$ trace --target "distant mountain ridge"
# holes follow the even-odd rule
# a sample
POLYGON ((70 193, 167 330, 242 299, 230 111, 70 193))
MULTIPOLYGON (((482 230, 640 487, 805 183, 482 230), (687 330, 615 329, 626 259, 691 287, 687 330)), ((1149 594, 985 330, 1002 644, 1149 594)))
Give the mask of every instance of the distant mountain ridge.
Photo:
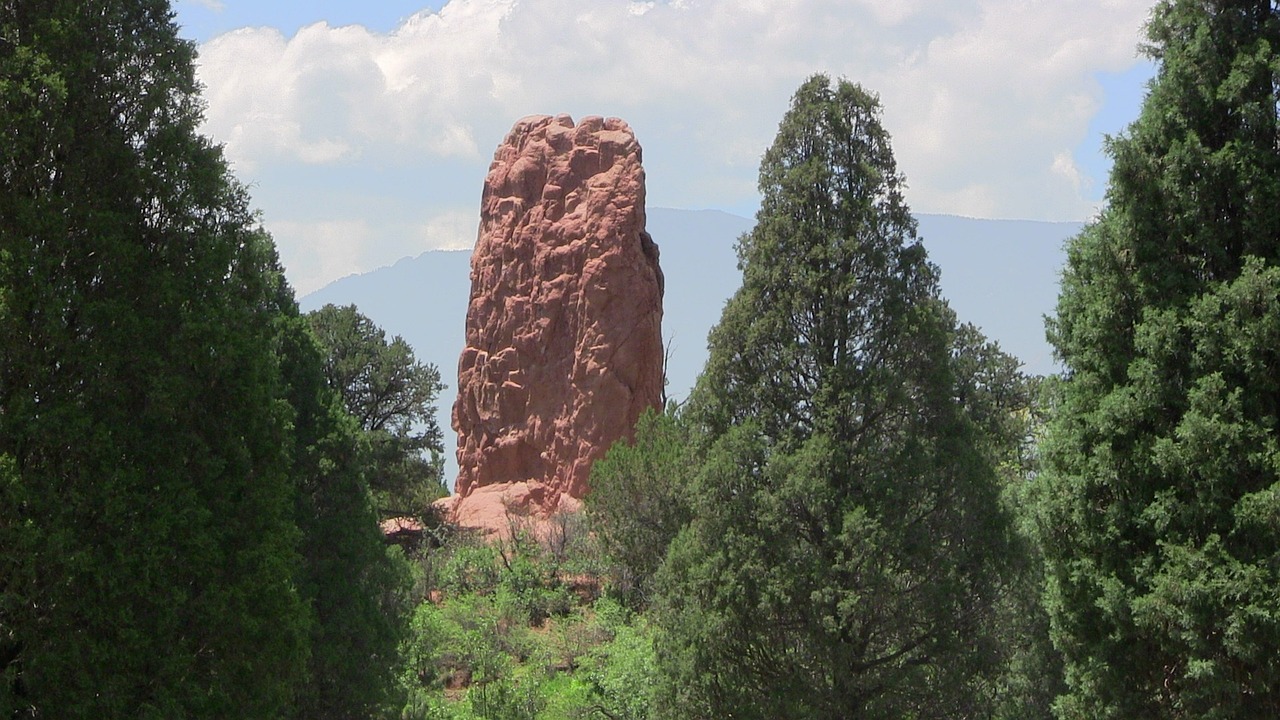
MULTIPOLYGON (((988 220, 939 215, 917 215, 920 233, 932 261, 940 267, 942 292, 962 320, 980 326, 985 334, 1024 362, 1026 371, 1044 374, 1054 371, 1053 356, 1044 336, 1043 317, 1054 312, 1065 241, 1080 231, 1082 224, 1007 220, 988 220)), ((327 304, 354 304, 391 335, 400 335, 413 347, 418 359, 437 365, 448 388, 440 400, 439 421, 445 431, 449 478, 457 472, 452 460, 450 416, 456 385, 457 361, 463 347, 466 310, 470 292, 470 251, 430 251, 371 272, 345 277, 299 299, 304 313, 327 304)), ((735 292, 741 280, 735 247, 738 236, 750 230, 755 221, 720 211, 649 208, 647 228, 660 249, 665 282, 663 337, 668 346, 668 397, 677 400, 685 399, 706 359, 706 334, 718 320, 725 301, 735 292)))

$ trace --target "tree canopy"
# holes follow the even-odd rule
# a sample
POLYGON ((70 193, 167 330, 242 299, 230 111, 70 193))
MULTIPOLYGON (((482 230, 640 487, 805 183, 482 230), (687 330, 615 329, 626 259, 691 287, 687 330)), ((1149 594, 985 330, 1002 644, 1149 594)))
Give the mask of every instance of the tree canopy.
POLYGON ((9 4, 0 22, 0 133, 0 295, 0 449, 12 469, 0 518, 7 556, 0 582, 6 684, 0 690, 2 714, 32 711, 43 717, 278 716, 303 676, 309 616, 293 582, 300 565, 285 437, 292 412, 282 400, 272 343, 279 310, 279 270, 272 245, 254 219, 242 188, 230 179, 219 151, 194 132, 200 118, 191 44, 178 38, 165 1, 9 4))
POLYGON ((324 373, 331 388, 338 392, 347 411, 356 419, 370 446, 374 463, 368 479, 386 513, 397 515, 419 515, 430 501, 446 493, 443 483, 443 439, 435 418, 435 403, 443 387, 437 367, 417 361, 409 344, 397 335, 388 342, 385 332, 353 306, 327 305, 306 316, 324 352, 324 373))
POLYGON ((1280 440, 1277 436, 1280 365, 1280 122, 1280 13, 1272 2, 1165 0, 1156 6, 1147 29, 1147 51, 1160 65, 1138 119, 1108 146, 1115 162, 1103 215, 1071 242, 1056 317, 1050 322, 1050 338, 1065 367, 1045 445, 1047 468, 1040 494, 1042 532, 1049 573, 1048 599, 1055 641, 1064 653, 1070 690, 1058 704, 1062 717, 1265 717, 1280 714, 1280 596, 1277 557, 1280 552, 1280 440))
POLYGON ((613 562, 617 576, 613 581, 636 605, 643 606, 651 599, 654 576, 665 558, 668 547, 675 536, 689 522, 689 506, 684 494, 697 463, 687 427, 673 404, 661 413, 648 409, 637 421, 634 442, 619 441, 591 467, 591 493, 585 498, 585 506, 601 546, 613 562))
POLYGON ((270 242, 217 148, 197 133, 202 107, 193 70, 194 45, 180 39, 164 0, 0 2, 0 548, 0 716, 64 718, 353 717, 385 702, 397 636, 380 594, 393 594, 398 582, 378 536, 354 431, 324 382, 318 349, 299 315, 270 242))
POLYGON ((329 387, 324 368, 325 352, 314 340, 307 319, 294 313, 281 320, 277 347, 288 399, 295 412, 293 432, 293 474, 297 485, 295 517, 302 536, 303 571, 296 581, 314 616, 306 682, 296 695, 292 715, 300 720, 370 718, 398 702, 395 693, 398 647, 407 619, 408 568, 384 544, 367 476, 375 472, 360 428, 344 408, 338 394, 329 387))
POLYGON ((689 414, 706 434, 703 459, 692 485, 692 520, 673 543, 659 577, 658 612, 666 654, 660 660, 672 681, 667 701, 687 717, 956 717, 985 703, 979 685, 997 661, 983 630, 1010 550, 992 462, 981 446, 981 430, 958 400, 954 316, 938 296, 937 273, 919 243, 876 98, 855 84, 818 75, 801 85, 760 168, 761 207, 755 228, 739 243, 743 282, 709 338, 710 358, 690 401, 689 414))

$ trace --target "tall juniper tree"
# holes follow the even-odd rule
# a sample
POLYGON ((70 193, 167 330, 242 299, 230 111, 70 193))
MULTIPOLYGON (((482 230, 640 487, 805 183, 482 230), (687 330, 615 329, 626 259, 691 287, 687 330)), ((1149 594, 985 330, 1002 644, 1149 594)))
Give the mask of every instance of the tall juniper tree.
POLYGON ((1280 712, 1280 435, 1280 10, 1269 0, 1163 0, 1147 24, 1148 52, 1160 64, 1138 119, 1109 146, 1114 162, 1106 211, 1071 242, 1056 316, 1049 334, 1065 367, 1046 444, 1040 523, 1048 564, 1048 596, 1055 641, 1065 654, 1070 690, 1057 703, 1060 716, 1072 718, 1188 717, 1276 717, 1280 712))
POLYGON ((320 355, 281 277, 275 252, 217 149, 195 131, 202 118, 191 43, 180 40, 165 0, 0 0, 0 563, 0 716, 61 718, 360 717, 382 703, 396 634, 376 605, 378 592, 394 587, 363 481, 355 434, 324 381, 320 355))
POLYGON ((327 352, 313 337, 308 319, 297 315, 291 295, 280 300, 287 312, 279 324, 278 348, 287 399, 293 410, 292 472, 296 488, 296 518, 302 537, 303 570, 298 581, 300 591, 314 613, 306 681, 295 697, 293 716, 301 720, 351 720, 375 717, 396 704, 394 693, 400 635, 407 624, 407 568, 385 549, 368 479, 378 469, 358 422, 347 413, 340 395, 329 386, 325 367, 327 352))
POLYGON ((816 75, 801 86, 761 164, 758 224, 739 244, 743 282, 710 337, 710 358, 690 401, 689 414, 708 434, 692 490, 693 520, 674 540, 658 579, 667 707, 675 717, 963 717, 988 707, 984 679, 992 677, 999 656, 986 628, 1008 554, 1009 525, 999 506, 997 481, 977 423, 965 412, 952 353, 956 343, 954 316, 938 296, 937 274, 918 240, 875 97, 853 84, 816 75))
POLYGON ((200 115, 191 44, 178 39, 165 1, 5 2, 0 20, 0 229, 0 451, 13 462, 0 524, 10 541, 0 582, 6 686, 0 689, 4 713, 30 711, 40 717, 274 716, 288 704, 305 665, 307 615, 294 585, 299 559, 286 445, 289 409, 280 399, 273 345, 277 273, 274 251, 249 212, 243 191, 229 180, 219 152, 195 132, 200 115))

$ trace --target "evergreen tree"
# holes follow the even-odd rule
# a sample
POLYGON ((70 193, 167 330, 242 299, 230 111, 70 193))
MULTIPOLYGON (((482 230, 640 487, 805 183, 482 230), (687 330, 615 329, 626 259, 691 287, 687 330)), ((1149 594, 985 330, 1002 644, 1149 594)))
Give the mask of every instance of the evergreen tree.
POLYGON ((652 595, 653 577, 664 558, 671 540, 689 522, 689 509, 685 494, 692 469, 697 467, 686 425, 673 404, 660 414, 649 408, 638 420, 633 443, 619 439, 591 469, 591 492, 585 499, 585 506, 594 532, 613 566, 615 589, 635 606, 646 607, 652 595))
POLYGON ((1276 112, 1280 104, 1280 10, 1269 0, 1165 0, 1156 6, 1147 28, 1148 53, 1160 63, 1138 120, 1108 146, 1115 162, 1105 212, 1071 242, 1056 316, 1049 334, 1065 367, 1045 448, 1047 467, 1039 498, 1054 639, 1065 655, 1069 689, 1057 706, 1062 718, 1231 718, 1280 716, 1280 483, 1280 137, 1276 112))
POLYGON ((0 452, 10 465, 0 523, 7 544, 0 585, 0 657, 4 662, 0 714, 60 718, 278 717, 291 701, 307 657, 307 614, 295 587, 299 561, 287 438, 290 419, 273 350, 279 273, 273 247, 250 213, 243 190, 231 180, 219 151, 196 133, 200 115, 191 44, 178 39, 167 3, 157 0, 49 0, 0 3, 0 452))
POLYGON ((978 427, 958 399, 954 318, 938 295, 937 276, 917 238, 876 99, 858 86, 816 75, 799 88, 760 169, 762 202, 755 227, 739 245, 744 280, 710 337, 710 356, 690 403, 690 414, 706 430, 705 457, 692 486, 693 521, 674 541, 659 576, 658 617, 666 646, 660 661, 668 678, 667 711, 675 717, 843 718, 962 717, 984 713, 999 654, 986 629, 1010 547, 994 472, 978 427))
POLYGON ((430 502, 448 493, 443 482, 443 445, 441 431, 435 420, 435 402, 443 387, 437 367, 417 361, 409 344, 397 335, 388 342, 385 332, 353 306, 340 307, 329 304, 306 316, 325 354, 323 371, 331 388, 339 394, 346 409, 357 421, 373 454, 369 480, 385 515, 421 515, 430 502))
POLYGON ((306 685, 298 693, 293 715, 300 720, 366 720, 398 704, 395 695, 399 641, 408 621, 408 568, 397 548, 384 545, 366 475, 373 473, 368 444, 354 419, 346 411, 337 393, 329 387, 324 368, 326 354, 313 337, 307 319, 297 315, 291 294, 281 299, 288 312, 280 324, 278 352, 290 404, 294 411, 292 470, 297 483, 296 518, 303 537, 302 550, 304 565, 298 587, 314 614, 306 685))
POLYGON ((1027 376, 1021 370, 1019 360, 1002 352, 996 343, 987 340, 976 327, 963 323, 955 333, 953 353, 958 388, 957 397, 980 430, 979 443, 999 474, 1003 503, 1015 521, 1011 567, 989 622, 1002 658, 1003 669, 988 690, 994 702, 993 718, 1015 720, 1052 717, 1052 703, 1064 689, 1061 657, 1050 641, 1048 616, 1041 599, 1045 576, 1035 528, 1036 509, 1031 495, 1039 466, 1036 443, 1044 424, 1039 399, 1043 378, 1027 376))

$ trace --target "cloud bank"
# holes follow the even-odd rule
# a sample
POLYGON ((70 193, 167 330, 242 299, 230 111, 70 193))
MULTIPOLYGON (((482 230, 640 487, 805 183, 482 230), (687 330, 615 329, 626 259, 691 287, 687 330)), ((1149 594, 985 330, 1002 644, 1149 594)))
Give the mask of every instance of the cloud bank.
POLYGON ((949 0, 678 0, 643 2, 623 0, 452 0, 438 12, 420 11, 387 35, 356 26, 313 24, 288 37, 270 28, 245 28, 215 38, 200 47, 199 77, 206 87, 208 133, 223 144, 239 175, 250 183, 295 285, 304 293, 349 272, 366 270, 430 248, 468 246, 474 239, 480 185, 492 151, 516 118, 533 113, 613 114, 628 119, 645 149, 650 205, 747 210, 754 204, 757 166, 797 85, 815 71, 847 77, 880 94, 913 210, 984 217, 1079 221, 1094 212, 1090 183, 1072 159, 1104 97, 1097 74, 1122 72, 1136 63, 1135 49, 1150 0, 949 0))

